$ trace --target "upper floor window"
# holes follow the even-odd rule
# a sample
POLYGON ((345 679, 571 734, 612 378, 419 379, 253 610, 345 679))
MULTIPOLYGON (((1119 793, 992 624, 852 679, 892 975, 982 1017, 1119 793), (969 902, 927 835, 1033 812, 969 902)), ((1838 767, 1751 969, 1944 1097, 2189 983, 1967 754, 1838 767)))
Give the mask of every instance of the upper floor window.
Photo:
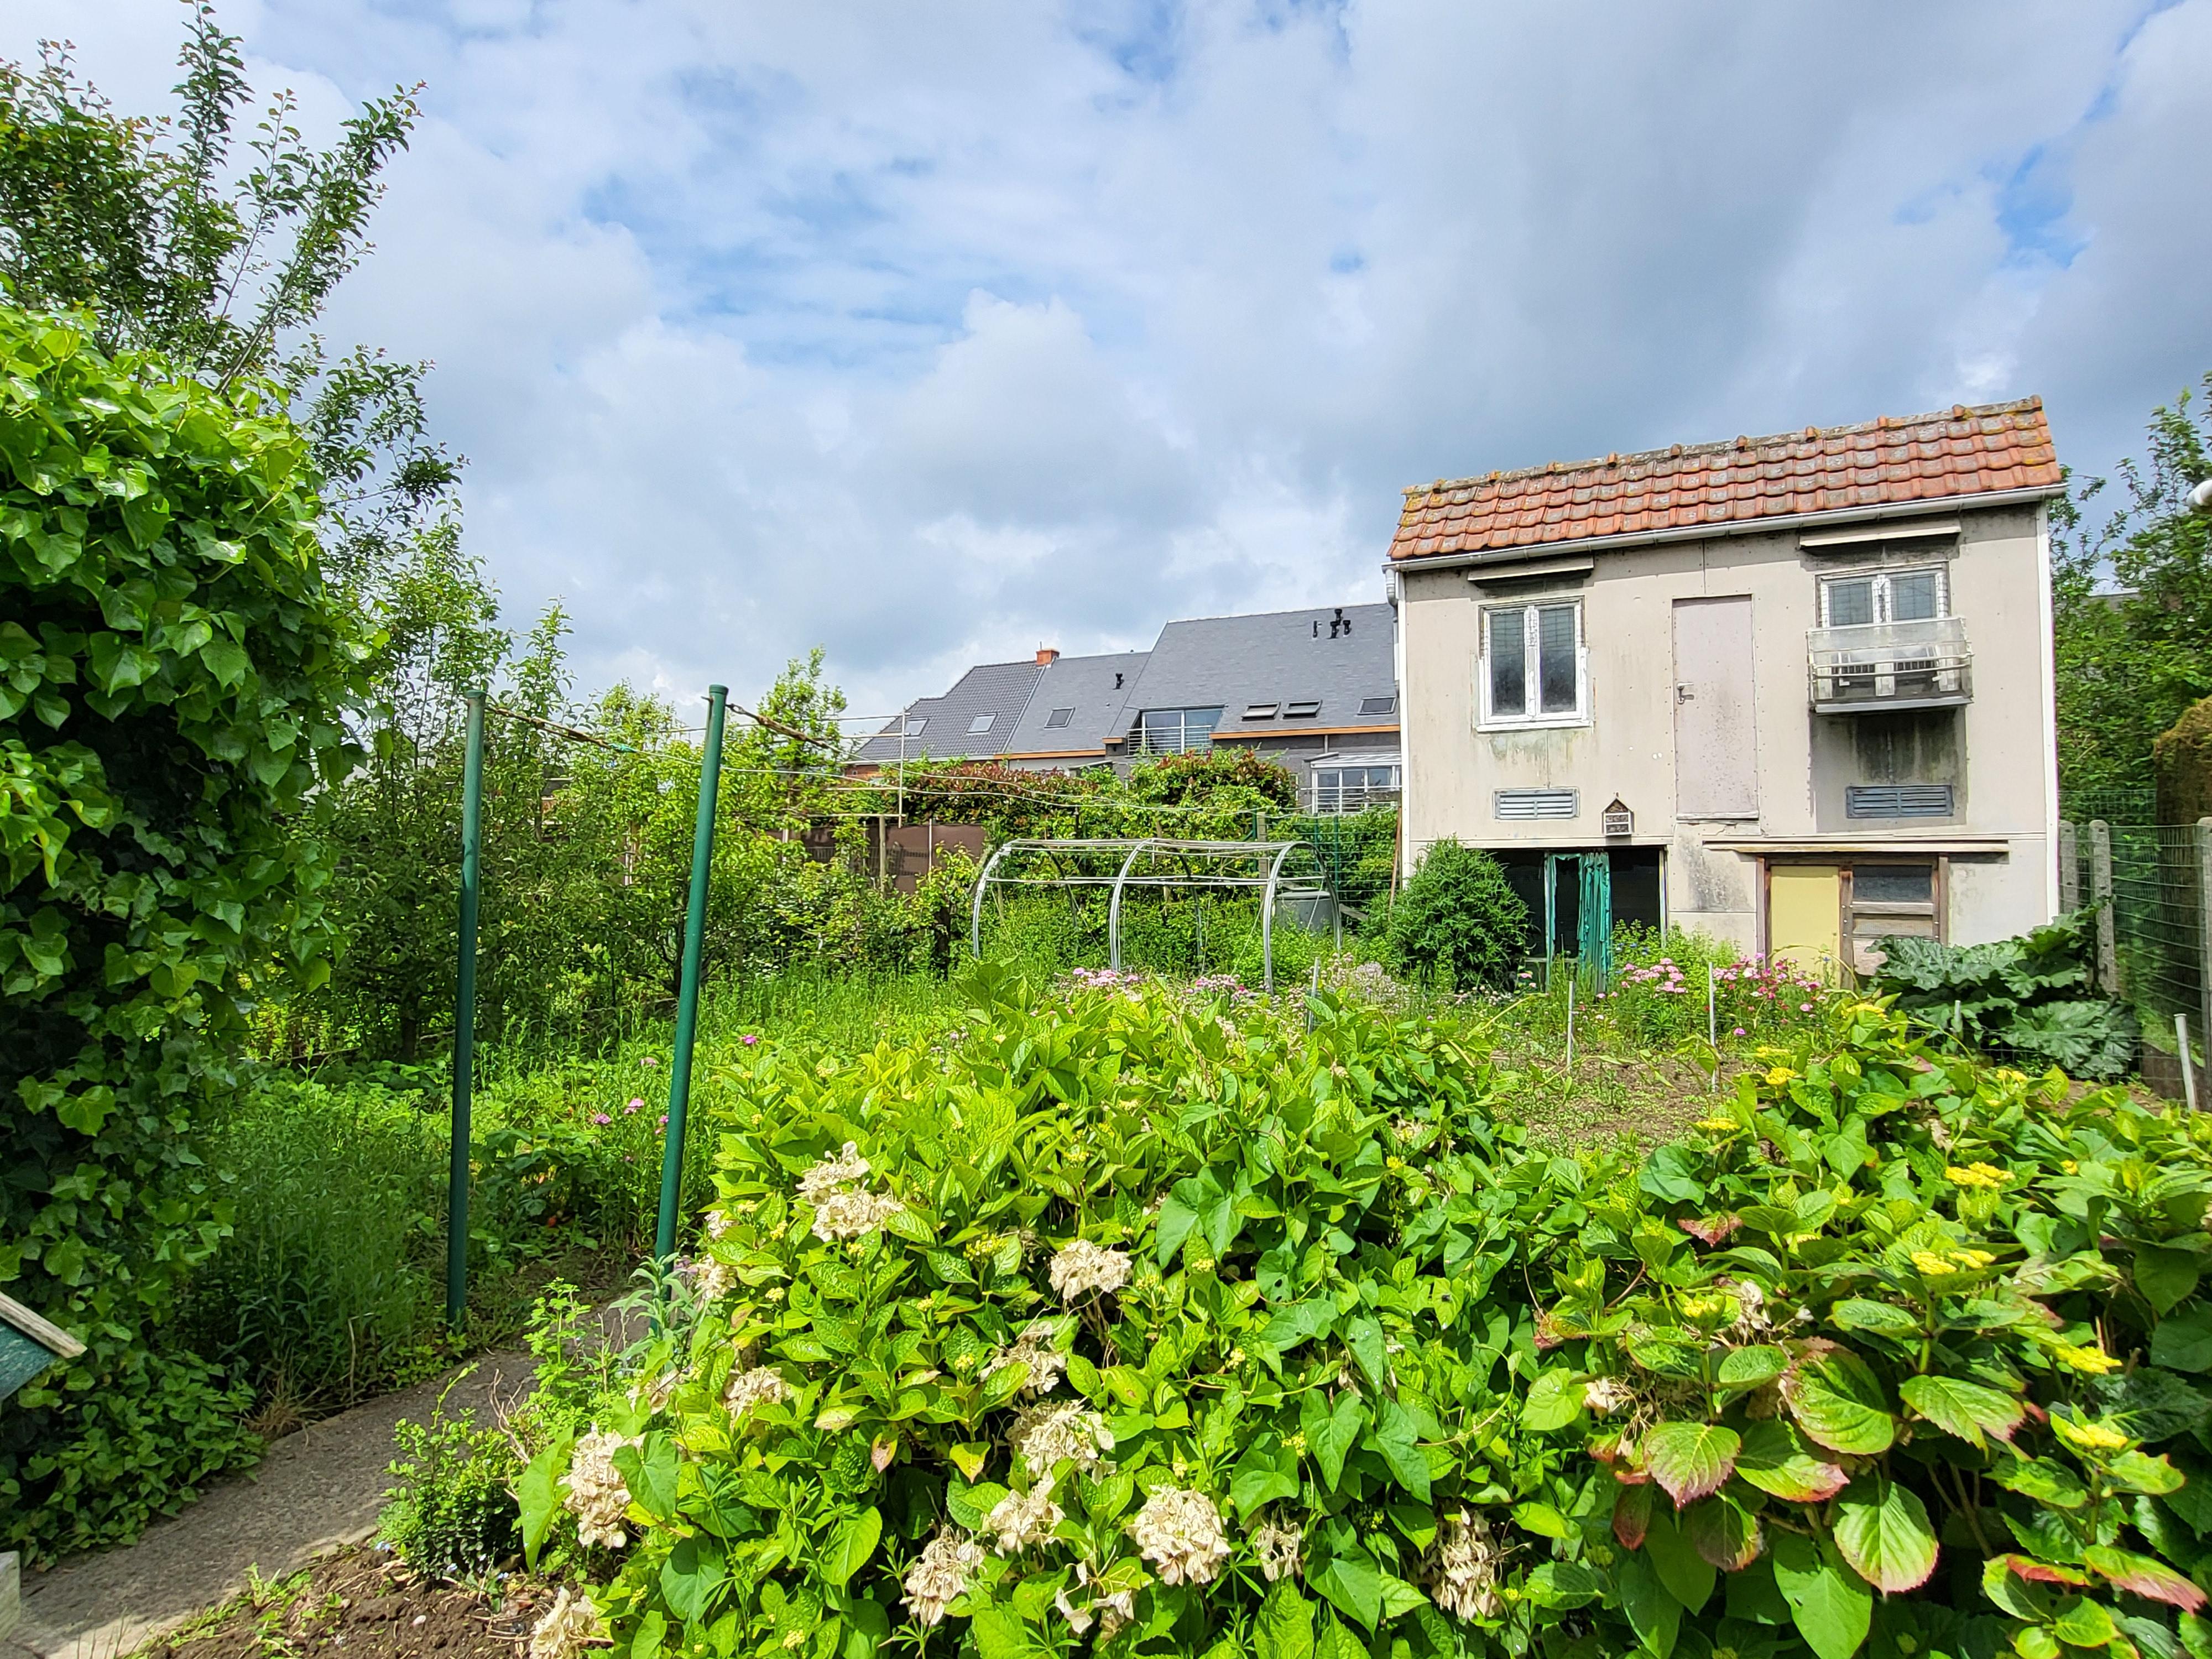
POLYGON ((1332 815, 1360 811, 1377 799, 1385 799, 1400 787, 1400 769, 1396 764, 1370 765, 1334 764, 1313 769, 1313 810, 1316 814, 1332 815))
POLYGON ((1482 651, 1479 671, 1481 726, 1561 726, 1585 723, 1589 718, 1586 652, 1582 634, 1582 605, 1579 599, 1487 607, 1483 610, 1482 651))
POLYGON ((1224 709, 1218 706, 1197 708, 1148 709, 1140 713, 1134 737, 1136 751, 1143 753, 1179 752, 1209 750, 1213 732, 1219 722, 1224 709))
POLYGON ((1890 570, 1824 578, 1821 583, 1821 624, 1832 628, 1936 619, 1948 615, 1947 583, 1942 568, 1890 570))

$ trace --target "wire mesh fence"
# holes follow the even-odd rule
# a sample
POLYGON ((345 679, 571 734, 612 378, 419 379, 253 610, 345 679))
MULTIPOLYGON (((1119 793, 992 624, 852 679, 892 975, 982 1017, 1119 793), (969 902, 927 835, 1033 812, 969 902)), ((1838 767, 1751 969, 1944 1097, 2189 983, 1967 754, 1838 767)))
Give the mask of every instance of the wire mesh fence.
POLYGON ((2208 892, 2212 890, 2212 818, 2188 826, 2120 822, 2101 818, 2066 820, 2060 826, 2060 877, 2063 908, 2096 907, 2098 977, 2103 990, 2135 1007, 2146 1031, 2144 1072, 2148 1082, 2162 1065, 2179 1077, 2175 1017, 2188 1022, 2192 1065, 2203 1062, 2205 1032, 2212 1024, 2212 981, 2208 981, 2208 957, 2212 957, 2212 915, 2208 915, 2208 892))

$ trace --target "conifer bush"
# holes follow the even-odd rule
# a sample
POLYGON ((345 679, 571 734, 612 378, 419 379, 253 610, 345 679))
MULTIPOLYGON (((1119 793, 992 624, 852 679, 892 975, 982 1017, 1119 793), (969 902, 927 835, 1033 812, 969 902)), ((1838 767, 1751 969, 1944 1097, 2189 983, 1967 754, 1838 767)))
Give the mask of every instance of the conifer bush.
POLYGON ((2202 1608, 2212 1527, 2212 1307, 2198 1294, 2212 1189, 2212 1127, 2178 1111, 1937 1054, 1877 1002, 1845 1002, 1792 1051, 1769 1050, 1680 1145, 1557 1150, 1507 1121, 1516 1080, 1453 1036, 1324 994, 1286 1009, 1116 985, 1045 994, 988 968, 970 982, 982 1004, 951 1054, 885 1045, 845 1064, 764 1044, 734 1082, 705 1242, 674 1318, 636 1376, 538 1450, 521 1484, 526 1540, 592 1569, 591 1601, 617 1656, 702 1653, 865 1659, 882 1648, 1012 1659, 1076 1652, 1293 1659, 1466 1656, 2042 1656, 2212 1652, 2202 1608))

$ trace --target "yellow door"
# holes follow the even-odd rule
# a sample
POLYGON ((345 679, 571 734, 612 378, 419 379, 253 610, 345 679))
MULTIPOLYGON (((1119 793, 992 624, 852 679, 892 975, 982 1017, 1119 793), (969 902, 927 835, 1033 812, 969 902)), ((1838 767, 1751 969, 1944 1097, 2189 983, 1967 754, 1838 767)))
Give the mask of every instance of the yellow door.
POLYGON ((1770 957, 1786 961, 1802 972, 1833 983, 1839 976, 1840 945, 1840 868, 1832 865, 1777 864, 1770 867, 1768 891, 1768 947, 1770 957))

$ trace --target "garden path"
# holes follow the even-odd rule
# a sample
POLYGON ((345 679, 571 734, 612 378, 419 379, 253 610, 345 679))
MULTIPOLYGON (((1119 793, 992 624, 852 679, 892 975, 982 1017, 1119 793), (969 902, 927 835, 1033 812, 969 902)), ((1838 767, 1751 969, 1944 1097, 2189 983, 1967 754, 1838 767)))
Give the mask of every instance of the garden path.
MULTIPOLYGON (((449 1382, 448 1416, 473 1407, 479 1424, 495 1420, 491 1399, 509 1400, 530 1386, 535 1364, 526 1353, 482 1354, 456 1382, 454 1372, 370 1401, 274 1442, 253 1471, 216 1484, 197 1502, 152 1528, 134 1545, 70 1559, 48 1572, 24 1575, 21 1623, 0 1642, 0 1659, 117 1659, 246 1589, 249 1568, 267 1580, 286 1577, 328 1551, 364 1540, 373 1534, 396 1451, 393 1429, 401 1419, 424 1420, 449 1382)), ((622 1341, 621 1326, 603 1310, 602 1326, 611 1341, 622 1341)))

